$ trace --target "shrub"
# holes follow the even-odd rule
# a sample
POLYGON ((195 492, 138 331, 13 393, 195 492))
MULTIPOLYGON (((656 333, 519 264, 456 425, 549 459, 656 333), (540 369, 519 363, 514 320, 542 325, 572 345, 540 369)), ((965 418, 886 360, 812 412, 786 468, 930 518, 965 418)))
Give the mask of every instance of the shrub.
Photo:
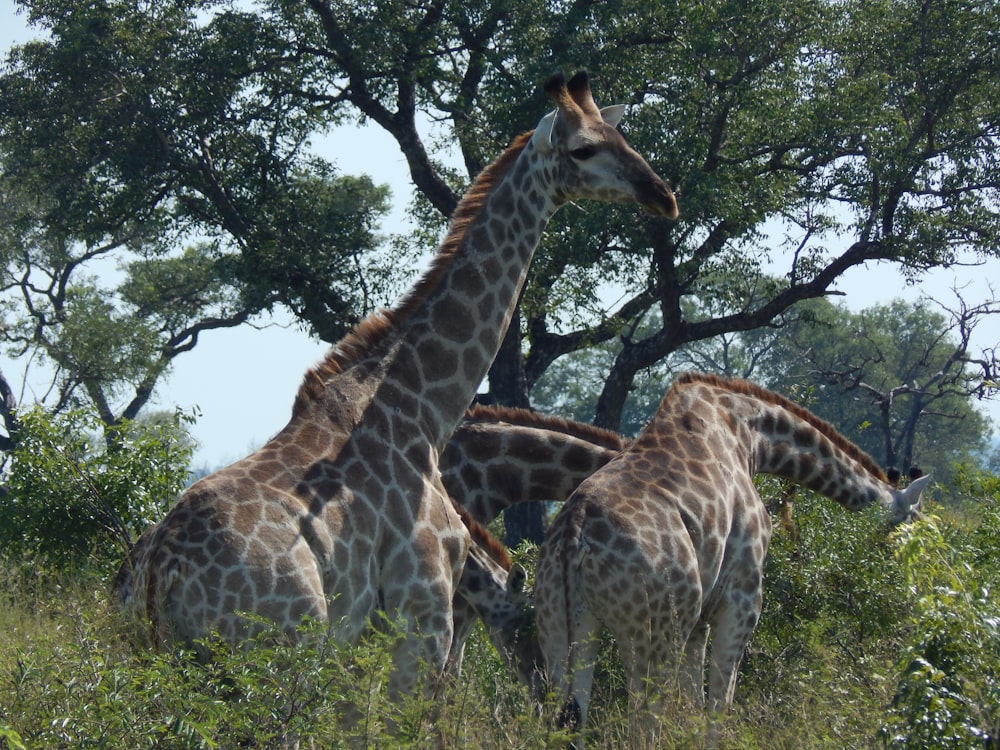
POLYGON ((20 415, 21 425, 6 478, 6 492, 0 496, 0 549, 10 559, 31 559, 58 569, 69 569, 95 560, 99 565, 118 565, 123 555, 123 544, 137 536, 151 522, 158 519, 186 482, 193 445, 182 428, 187 417, 178 412, 160 421, 127 421, 107 429, 94 414, 79 410, 54 416, 37 408, 20 415))
POLYGON ((969 477, 968 489, 973 492, 988 488, 992 495, 980 504, 981 519, 972 529, 949 526, 933 515, 903 530, 897 556, 912 594, 911 621, 912 633, 900 657, 898 685, 880 735, 888 747, 904 749, 933 747, 938 748, 1000 747, 1000 602, 995 591, 1000 583, 1000 493, 995 478, 969 477))

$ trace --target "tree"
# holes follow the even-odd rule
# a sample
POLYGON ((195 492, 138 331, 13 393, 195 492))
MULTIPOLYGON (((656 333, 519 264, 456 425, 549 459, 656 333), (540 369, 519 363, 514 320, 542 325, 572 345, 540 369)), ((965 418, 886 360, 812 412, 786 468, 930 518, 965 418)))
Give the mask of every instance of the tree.
POLYGON ((123 2, 87 3, 28 3, 29 19, 47 28, 50 38, 16 47, 9 55, 0 86, 0 195, 6 214, 0 237, 3 266, 0 296, 6 318, 1 337, 11 355, 41 357, 54 367, 52 410, 92 403, 106 426, 137 417, 175 357, 194 347, 204 331, 244 324, 279 304, 287 306, 312 330, 334 340, 379 299, 384 275, 370 254, 377 244, 375 226, 388 194, 365 177, 344 177, 305 151, 308 136, 331 122, 330 116, 291 94, 314 73, 310 65, 287 66, 280 38, 255 14, 221 10, 198 23, 202 2, 158 3, 140 7, 123 2))
POLYGON ((947 481, 954 462, 980 463, 985 454, 988 420, 974 408, 972 398, 983 396, 996 376, 997 363, 993 348, 977 353, 970 348, 971 333, 984 316, 1000 313, 996 301, 970 307, 959 297, 955 310, 940 304, 935 311, 927 299, 908 304, 898 300, 854 313, 844 306, 817 299, 802 309, 802 315, 776 335, 757 375, 782 392, 799 394, 813 411, 829 421, 887 466, 905 469, 915 463, 931 466, 938 481, 947 481))
POLYGON ((585 216, 559 216, 534 267, 521 309, 522 346, 505 348, 492 374, 520 372, 512 388, 523 398, 557 357, 630 333, 651 310, 660 310, 663 326, 641 338, 623 339, 596 406, 595 422, 614 427, 634 375, 685 344, 728 331, 748 330, 767 323, 798 301, 827 294, 844 269, 872 260, 899 261, 911 275, 969 252, 995 252, 997 169, 996 49, 991 42, 997 9, 904 2, 853 4, 759 2, 751 9, 719 2, 682 10, 651 3, 569 3, 552 6, 543 15, 518 3, 381 3, 376 7, 311 0, 311 16, 289 4, 273 6, 295 33, 288 47, 327 57, 331 87, 311 93, 317 104, 346 105, 387 129, 397 139, 421 198, 444 215, 455 203, 455 176, 437 166, 418 126, 421 113, 447 126, 469 172, 475 172, 512 132, 533 125, 539 99, 530 92, 552 65, 587 65, 608 97, 633 103, 625 128, 644 153, 682 188, 684 215, 676 227, 590 206, 585 216), (788 272, 776 282, 762 270, 775 245, 761 232, 767 221, 781 220, 787 233, 788 272), (693 320, 684 315, 687 300, 724 299, 726 311, 710 319, 693 320), (609 311, 600 299, 609 282, 624 290, 622 302, 609 311), (517 369, 504 356, 522 359, 517 369))
MULTIPOLYGON (((454 206, 464 184, 519 131, 532 127, 546 104, 536 85, 555 68, 589 68, 602 101, 630 104, 623 130, 654 167, 681 189, 681 221, 670 225, 615 208, 594 207, 558 214, 535 261, 517 319, 490 375, 490 398, 524 405, 544 374, 561 356, 617 340, 591 418, 607 428, 620 426, 623 406, 637 375, 691 343, 769 325, 800 302, 830 294, 844 270, 869 261, 893 261, 910 277, 937 266, 997 253, 1000 102, 1000 46, 994 44, 1000 5, 906 0, 851 2, 757 0, 749 5, 717 0, 687 6, 628 0, 532 5, 519 0, 345 2, 338 0, 269 0, 254 14, 229 13, 208 2, 196 6, 213 19, 201 33, 215 43, 184 70, 230 91, 233 81, 218 71, 242 69, 275 106, 250 109, 271 127, 222 128, 240 144, 242 131, 287 136, 266 114, 292 112, 290 143, 316 125, 350 118, 372 122, 394 136, 410 170, 422 232, 415 233, 420 253, 454 206), (443 149, 457 149, 466 174, 444 167, 443 149), (711 317, 690 316, 710 300, 711 317)), ((208 196, 223 172, 205 173, 225 144, 211 128, 231 121, 209 119, 189 138, 185 174, 200 177, 189 189, 208 196)), ((69 40, 86 14, 63 1, 26 4, 69 40)), ((233 214, 203 198, 190 203, 234 227, 233 214)), ((126 17, 129 30, 143 22, 113 4, 103 23, 126 17)), ((113 44, 95 48, 95 69, 118 57, 113 44)), ((120 88, 104 88, 93 102, 129 101, 120 88)), ((193 102, 231 102, 207 86, 193 102)), ((74 120, 65 116, 43 120, 56 132, 74 120)), ((338 287, 330 309, 348 311, 338 287)), ((142 15, 164 12, 156 1, 142 15)))

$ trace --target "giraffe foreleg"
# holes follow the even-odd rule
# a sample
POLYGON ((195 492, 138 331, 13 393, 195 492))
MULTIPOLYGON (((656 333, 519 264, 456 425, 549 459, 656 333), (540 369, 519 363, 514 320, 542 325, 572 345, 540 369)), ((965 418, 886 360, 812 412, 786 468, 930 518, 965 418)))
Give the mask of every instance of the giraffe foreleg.
POLYGON ((474 607, 461 596, 454 596, 453 601, 453 617, 454 627, 452 640, 445 668, 445 672, 448 677, 460 677, 464 655, 464 646, 476 623, 478 616, 474 607))

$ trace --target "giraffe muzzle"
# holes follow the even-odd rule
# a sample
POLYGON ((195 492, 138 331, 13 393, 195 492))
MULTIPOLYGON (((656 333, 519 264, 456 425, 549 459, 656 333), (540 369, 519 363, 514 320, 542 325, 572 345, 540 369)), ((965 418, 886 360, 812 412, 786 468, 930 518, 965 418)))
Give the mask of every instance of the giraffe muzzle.
POLYGON ((638 197, 638 202, 647 213, 654 216, 673 220, 677 218, 679 213, 675 194, 665 182, 658 178, 646 185, 638 197))

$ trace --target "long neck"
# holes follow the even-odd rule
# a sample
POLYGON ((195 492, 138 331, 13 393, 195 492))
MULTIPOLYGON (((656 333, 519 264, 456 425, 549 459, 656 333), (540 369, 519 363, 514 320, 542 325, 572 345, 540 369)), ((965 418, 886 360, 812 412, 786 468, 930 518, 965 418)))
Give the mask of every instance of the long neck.
POLYGON ((497 160, 471 190, 457 210, 450 235, 431 270, 393 312, 398 321, 383 387, 387 398, 418 405, 421 430, 431 444, 441 449, 473 398, 499 348, 525 280, 529 264, 546 223, 559 206, 548 181, 549 170, 538 169, 539 155, 529 141, 522 139, 497 160))
POLYGON ((530 500, 564 501, 581 482, 626 447, 628 441, 618 434, 588 425, 521 410, 477 407, 457 428, 440 457, 439 464, 445 488, 454 500, 466 508, 478 522, 487 523, 512 504, 530 500))
POLYGON ((892 502, 891 491, 881 472, 865 454, 826 424, 804 419, 802 415, 788 410, 777 404, 761 404, 758 413, 752 421, 757 436, 756 445, 757 471, 785 477, 836 501, 849 509, 856 510, 877 502, 884 506, 892 502))

